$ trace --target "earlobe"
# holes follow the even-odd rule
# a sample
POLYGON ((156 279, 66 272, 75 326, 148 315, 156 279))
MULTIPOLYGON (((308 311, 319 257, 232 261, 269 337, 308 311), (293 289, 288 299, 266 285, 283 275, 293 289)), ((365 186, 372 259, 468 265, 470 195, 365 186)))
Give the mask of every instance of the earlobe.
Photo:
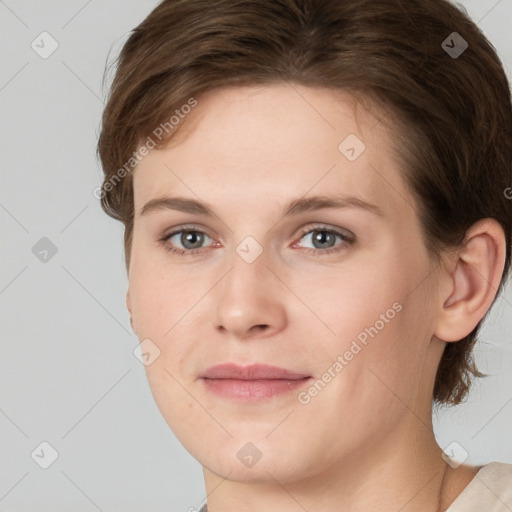
POLYGON ((493 219, 485 219, 475 224, 468 232, 464 246, 459 253, 459 257, 450 273, 446 277, 451 283, 449 296, 439 297, 443 301, 434 334, 438 339, 449 342, 461 340, 470 333, 485 315, 494 300, 503 273, 506 252, 504 231, 499 223, 493 219))

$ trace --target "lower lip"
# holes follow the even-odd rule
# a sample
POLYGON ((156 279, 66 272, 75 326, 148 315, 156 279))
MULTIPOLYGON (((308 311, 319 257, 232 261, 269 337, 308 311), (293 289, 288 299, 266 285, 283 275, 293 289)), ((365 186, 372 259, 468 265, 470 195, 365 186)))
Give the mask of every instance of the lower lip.
POLYGON ((212 392, 220 396, 246 402, 257 402, 269 399, 275 396, 291 392, 305 385, 305 383, 310 381, 310 377, 298 380, 282 380, 278 379, 268 380, 246 380, 224 379, 202 379, 207 389, 212 392))

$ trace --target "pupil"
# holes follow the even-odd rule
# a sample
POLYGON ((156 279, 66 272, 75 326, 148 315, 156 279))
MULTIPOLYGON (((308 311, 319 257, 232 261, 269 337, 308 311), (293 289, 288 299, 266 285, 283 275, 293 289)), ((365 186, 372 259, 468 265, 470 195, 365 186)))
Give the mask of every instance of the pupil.
POLYGON ((326 241, 329 240, 332 242, 333 234, 326 231, 316 231, 314 237, 314 243, 315 245, 317 241, 321 244, 325 244, 326 241))
POLYGON ((187 232, 186 234, 182 234, 181 241, 184 247, 188 248, 192 248, 200 247, 202 242, 202 234, 193 232, 187 232), (191 243, 192 247, 186 244, 191 243), (194 241, 195 238, 195 243, 194 241))

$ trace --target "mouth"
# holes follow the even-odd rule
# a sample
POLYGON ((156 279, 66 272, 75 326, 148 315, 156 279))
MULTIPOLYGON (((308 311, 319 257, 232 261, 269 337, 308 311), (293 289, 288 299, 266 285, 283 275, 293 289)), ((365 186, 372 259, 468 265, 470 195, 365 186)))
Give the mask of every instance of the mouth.
POLYGON ((275 366, 269 365, 256 364, 244 367, 231 363, 226 363, 209 368, 199 376, 208 391, 225 398, 246 402, 257 402, 264 401, 276 396, 291 392, 303 386, 313 378, 309 375, 296 372, 275 366))

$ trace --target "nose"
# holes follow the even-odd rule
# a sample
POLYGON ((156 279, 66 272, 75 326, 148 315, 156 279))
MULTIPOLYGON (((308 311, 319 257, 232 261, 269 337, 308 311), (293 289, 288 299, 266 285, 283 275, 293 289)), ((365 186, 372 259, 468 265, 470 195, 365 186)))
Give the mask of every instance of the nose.
POLYGON ((268 262, 264 252, 254 261, 249 263, 235 253, 231 261, 231 268, 216 288, 216 292, 212 303, 215 313, 216 329, 230 333, 238 339, 245 339, 257 336, 269 336, 283 329, 286 325, 285 290, 282 283, 274 276, 275 270, 271 271, 268 267, 268 262))

